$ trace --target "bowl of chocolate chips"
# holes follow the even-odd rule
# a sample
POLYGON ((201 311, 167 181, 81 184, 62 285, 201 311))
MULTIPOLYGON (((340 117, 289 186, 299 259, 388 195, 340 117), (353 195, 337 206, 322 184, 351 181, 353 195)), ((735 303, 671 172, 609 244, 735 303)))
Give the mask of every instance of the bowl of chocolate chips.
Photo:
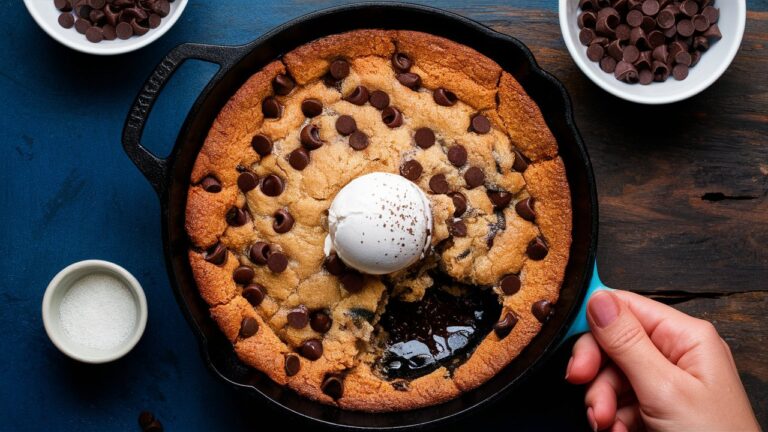
POLYGON ((189 0, 24 0, 26 7, 39 26, 54 39, 68 47, 81 52, 99 55, 114 55, 130 52, 141 48, 158 39, 172 27, 181 15, 189 0))
POLYGON ((576 64, 592 81, 611 94, 629 101, 646 104, 665 104, 680 101, 696 95, 714 83, 729 67, 741 44, 746 22, 746 0, 559 0, 559 17, 562 34, 568 49, 576 64))

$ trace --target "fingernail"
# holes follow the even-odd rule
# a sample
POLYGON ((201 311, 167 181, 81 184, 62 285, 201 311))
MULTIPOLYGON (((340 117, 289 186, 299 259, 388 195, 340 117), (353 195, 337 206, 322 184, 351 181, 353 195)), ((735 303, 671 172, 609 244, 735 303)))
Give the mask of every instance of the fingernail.
POLYGON ((573 358, 572 356, 569 360, 568 365, 567 363, 565 378, 567 380, 570 374, 570 370, 573 362, 573 358))
POLYGON ((598 292, 591 297, 588 306, 588 312, 595 323, 598 327, 603 328, 611 324, 617 318, 619 311, 619 306, 612 294, 604 292, 598 292))
POLYGON ((594 412, 592 407, 588 407, 587 411, 587 415, 588 421, 590 426, 594 432, 598 432, 598 426, 596 420, 594 416, 594 412))

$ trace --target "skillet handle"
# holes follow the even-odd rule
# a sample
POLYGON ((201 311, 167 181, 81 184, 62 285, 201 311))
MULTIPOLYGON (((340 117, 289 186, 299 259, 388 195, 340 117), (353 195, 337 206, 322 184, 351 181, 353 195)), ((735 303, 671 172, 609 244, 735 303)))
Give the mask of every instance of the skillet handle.
POLYGON ((586 316, 587 312, 587 305, 592 295, 598 291, 607 290, 613 290, 603 284, 599 277, 596 262, 595 264, 591 280, 583 302, 575 319, 568 330, 564 341, 575 335, 585 333, 590 331, 586 316))
MULTIPOLYGON (((154 104, 162 90, 179 66, 189 59, 197 59, 221 65, 217 75, 227 70, 243 56, 247 50, 247 46, 225 46, 185 43, 174 48, 158 65, 146 81, 133 103, 127 116, 122 135, 122 142, 124 150, 132 161, 147 179, 158 194, 163 195, 169 184, 168 165, 168 160, 158 157, 141 144, 141 139, 145 125, 154 104)), ((216 81, 217 76, 211 80, 216 81)))

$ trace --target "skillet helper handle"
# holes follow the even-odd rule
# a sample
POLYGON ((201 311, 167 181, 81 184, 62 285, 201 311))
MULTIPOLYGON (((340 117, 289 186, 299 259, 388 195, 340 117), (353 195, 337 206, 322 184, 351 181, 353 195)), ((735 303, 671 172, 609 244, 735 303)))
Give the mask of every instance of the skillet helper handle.
POLYGON ((596 262, 595 264, 591 280, 583 302, 575 319, 568 331, 564 340, 571 338, 572 336, 584 333, 591 331, 590 330, 587 320, 587 304, 594 293, 604 290, 613 290, 603 284, 599 277, 596 262))
POLYGON ((245 46, 225 46, 185 43, 176 47, 159 63, 146 81, 131 107, 123 129, 122 142, 124 150, 132 161, 147 179, 158 194, 162 195, 166 190, 169 182, 168 165, 168 160, 158 157, 141 144, 141 140, 144 128, 154 104, 165 85, 170 79, 178 68, 188 59, 197 59, 221 65, 217 75, 239 60, 245 53, 245 46))

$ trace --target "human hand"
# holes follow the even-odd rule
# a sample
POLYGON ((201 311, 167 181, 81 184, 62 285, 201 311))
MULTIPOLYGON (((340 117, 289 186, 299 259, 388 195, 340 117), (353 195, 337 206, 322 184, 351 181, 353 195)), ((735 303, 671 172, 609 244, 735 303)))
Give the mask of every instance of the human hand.
POLYGON ((594 293, 588 304, 587 315, 592 332, 582 335, 575 345, 566 372, 566 379, 573 384, 588 384, 585 399, 588 421, 594 430, 628 431, 639 430, 662 431, 760 431, 759 426, 752 410, 729 348, 710 322, 691 317, 668 306, 636 294, 624 291, 594 293))

